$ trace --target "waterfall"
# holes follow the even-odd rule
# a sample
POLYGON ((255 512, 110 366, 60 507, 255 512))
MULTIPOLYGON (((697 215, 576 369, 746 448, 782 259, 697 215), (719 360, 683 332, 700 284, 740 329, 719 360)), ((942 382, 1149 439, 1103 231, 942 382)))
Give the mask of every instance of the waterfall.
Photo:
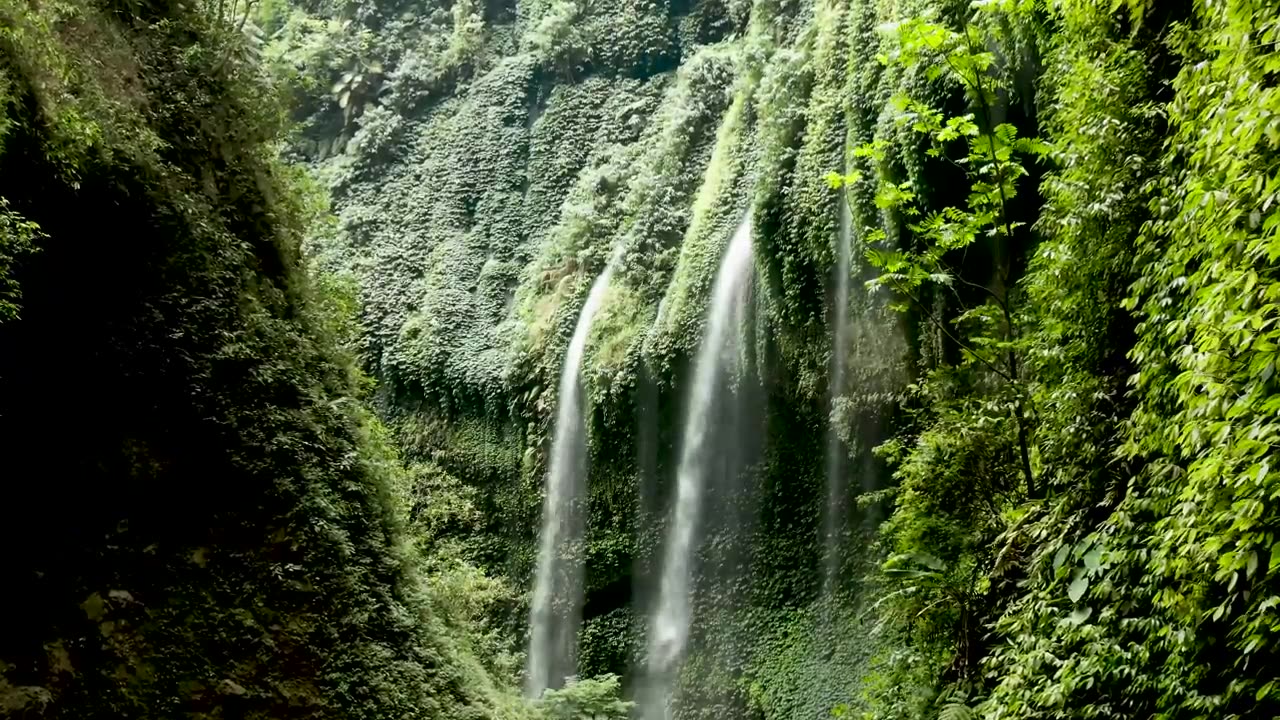
POLYGON ((731 239, 717 274, 709 307, 705 333, 695 360, 693 381, 685 418, 680 460, 678 465, 676 495, 669 524, 656 610, 650 631, 648 655, 650 688, 644 711, 650 717, 666 717, 677 669, 685 651, 690 627, 690 598, 695 538, 709 467, 716 459, 708 441, 719 395, 723 394, 731 365, 737 363, 737 344, 730 335, 737 327, 752 271, 752 229, 749 212, 731 239))
POLYGON ((583 600, 583 562, 581 546, 584 533, 584 506, 586 499, 587 449, 580 377, 580 371, 591 325, 602 303, 618 259, 616 252, 604 270, 594 282, 579 317, 565 358, 559 383, 557 412, 543 507, 543 520, 530 621, 531 630, 525 681, 526 695, 538 698, 547 688, 556 687, 576 671, 576 650, 583 600))
POLYGON ((842 193, 838 206, 836 288, 834 301, 831 357, 829 371, 829 414, 826 444, 826 469, 827 501, 824 517, 824 541, 822 600, 829 603, 839 586, 841 542, 844 531, 845 512, 847 501, 846 452, 836 427, 838 409, 837 404, 844 389, 845 360, 849 339, 848 319, 852 217, 848 203, 842 193))

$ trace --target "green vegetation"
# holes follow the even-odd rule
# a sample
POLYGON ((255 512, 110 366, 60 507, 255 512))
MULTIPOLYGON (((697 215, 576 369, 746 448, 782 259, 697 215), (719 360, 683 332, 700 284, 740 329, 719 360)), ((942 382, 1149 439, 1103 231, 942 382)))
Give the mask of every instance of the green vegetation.
POLYGON ((907 249, 867 250, 883 282, 910 299, 930 282, 949 289, 967 280, 944 264, 980 232, 1026 257, 1025 271, 1011 258, 977 296, 944 301, 954 318, 942 331, 961 356, 933 366, 913 388, 915 410, 910 428, 887 446, 899 480, 894 514, 881 532, 891 556, 883 569, 884 615, 909 650, 889 657, 879 671, 890 679, 865 707, 870 716, 1019 717, 1263 717, 1274 713, 1276 679, 1266 612, 1275 589, 1261 558, 1271 556, 1265 489, 1270 481, 1270 304, 1267 182, 1276 146, 1264 138, 1274 100, 1261 77, 1275 60, 1264 38, 1276 33, 1276 17, 1249 2, 1170 9, 1132 3, 1125 13, 1080 2, 1050 5, 986 4, 957 32, 912 20, 895 29, 901 51, 884 62, 945 68, 957 76, 977 117, 940 115, 909 100, 898 104, 914 131, 932 133, 935 143, 968 136, 969 155, 960 161, 971 189, 966 208, 937 202, 923 213, 911 207, 913 183, 883 183, 876 201, 914 219, 907 249), (1040 32, 1047 62, 1039 81, 1045 143, 1017 141, 1013 126, 989 124, 991 101, 977 77, 1013 91, 1017 66, 994 69, 994 56, 1017 57, 1016 42, 1040 32), (1023 195, 1017 155, 1024 150, 1046 158, 1032 233, 1022 239, 1007 207, 1023 195), (904 696, 900 686, 913 681, 938 692, 904 696))
POLYGON ((385 431, 359 401, 364 382, 351 351, 350 304, 337 283, 312 282, 300 267, 300 243, 320 204, 295 171, 275 160, 283 119, 270 83, 244 50, 247 35, 212 9, 185 5, 0 4, 0 267, 5 270, 0 322, 0 436, 4 437, 2 561, 6 576, 0 649, 0 715, 19 717, 398 717, 425 712, 456 718, 525 715, 480 661, 490 656, 476 607, 502 595, 429 542, 441 525, 411 519, 407 502, 428 480, 402 469, 385 431))
POLYGON ((1262 0, 215 0, 0 2, 0 573, 0 717, 305 717, 594 720, 638 715, 648 625, 689 380, 720 255, 745 214, 753 221, 756 274, 747 315, 741 416, 724 419, 740 446, 718 474, 701 534, 691 644, 677 686, 676 718, 1259 718, 1280 715, 1280 457, 1280 276, 1280 13, 1262 0), (623 259, 589 337, 584 382, 591 471, 579 677, 531 702, 517 696, 560 363, 592 281, 616 250, 623 259), (854 247, 847 346, 831 348, 841 236, 854 247), (836 506, 823 475, 830 427, 856 498, 836 506), (848 515, 833 562, 824 558, 824 512, 848 515), (846 358, 842 387, 828 387, 832 352, 846 358))

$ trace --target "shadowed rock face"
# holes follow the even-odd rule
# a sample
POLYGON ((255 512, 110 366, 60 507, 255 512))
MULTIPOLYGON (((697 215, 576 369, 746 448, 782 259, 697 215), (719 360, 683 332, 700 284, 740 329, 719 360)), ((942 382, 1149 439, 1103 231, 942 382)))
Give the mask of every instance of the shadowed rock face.
POLYGON ((0 322, 0 557, 5 591, 0 599, 0 716, 92 718, 242 717, 247 718, 398 717, 433 706, 454 717, 486 716, 485 701, 460 680, 460 665, 418 618, 427 610, 394 547, 398 519, 390 502, 392 455, 370 440, 370 417, 353 398, 352 360, 328 329, 332 317, 296 267, 303 226, 297 195, 265 145, 277 133, 275 120, 254 72, 233 56, 235 40, 187 5, 72 2, 53 8, 0 2, 0 127, 0 196, 5 203, 0 242, 8 244, 12 218, 39 224, 34 253, 20 258, 13 276, 21 290, 18 318, 0 322))

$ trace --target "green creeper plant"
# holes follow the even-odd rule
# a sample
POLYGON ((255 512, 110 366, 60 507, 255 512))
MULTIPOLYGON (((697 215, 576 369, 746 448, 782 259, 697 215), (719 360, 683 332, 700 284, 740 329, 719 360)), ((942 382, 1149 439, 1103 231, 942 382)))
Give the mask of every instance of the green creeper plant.
MULTIPOLYGON (((909 69, 924 66, 930 81, 944 77, 963 88, 975 112, 949 116, 928 103, 900 93, 891 101, 899 122, 928 140, 927 156, 957 165, 971 184, 966 205, 924 209, 910 180, 897 183, 879 177, 874 202, 881 211, 906 216, 914 247, 888 247, 884 228, 871 229, 866 235, 865 258, 882 273, 871 282, 872 287, 886 287, 903 298, 963 351, 966 362, 977 364, 1005 383, 997 403, 1006 406, 1015 425, 1022 474, 1028 496, 1039 495, 1031 460, 1030 417, 1019 355, 1018 325, 1011 295, 1010 263, 1004 263, 995 282, 983 285, 966 279, 947 260, 985 236, 1008 247, 1015 242, 1015 233, 1023 224, 1012 219, 1011 205, 1027 172, 1023 161, 1047 154, 1047 145, 1033 138, 1020 138, 1014 124, 995 122, 993 109, 1004 84, 994 68, 995 58, 982 13, 994 11, 981 5, 978 15, 959 32, 927 17, 910 18, 881 28, 896 40, 895 52, 879 54, 881 64, 897 64, 909 69), (929 307, 921 294, 927 286, 952 288, 958 283, 982 291, 987 302, 963 308, 953 325, 974 328, 969 333, 954 330, 929 307), (953 158, 956 143, 963 144, 963 155, 953 158)), ((882 167, 886 161, 886 141, 874 140, 857 147, 852 154, 882 167)), ((859 182, 862 173, 827 175, 833 190, 859 182)))
POLYGON ((6 200, 0 196, 0 322, 18 319, 21 291, 18 283, 13 276, 15 266, 23 257, 36 251, 36 243, 43 237, 39 226, 11 210, 6 200))
MULTIPOLYGON (((866 259, 882 272, 871 284, 886 287, 909 302, 963 352, 963 365, 974 365, 999 380, 986 409, 998 414, 1004 407, 1017 429, 1018 454, 1027 495, 1035 497, 1038 493, 1030 455, 1030 425, 1012 278, 1010 263, 1001 263, 994 280, 986 284, 970 281, 952 266, 952 258, 984 237, 1011 247, 1023 223, 1014 220, 1011 206, 1019 191, 1019 181, 1029 175, 1023 162, 1044 155, 1048 146, 1034 138, 1020 138, 1014 124, 994 122, 998 93, 1007 90, 990 47, 1000 41, 990 29, 993 14, 1013 12, 1009 7, 981 4, 961 30, 953 30, 929 17, 914 17, 881 29, 896 40, 895 50, 878 57, 883 64, 896 63, 906 68, 924 67, 929 80, 945 79, 963 90, 973 111, 951 116, 925 102, 901 93, 891 101, 899 122, 927 141, 926 156, 951 163, 960 169, 970 185, 965 204, 926 209, 911 182, 894 183, 880 179, 875 204, 884 212, 904 215, 911 234, 910 247, 888 247, 883 228, 868 233, 866 259), (952 290, 959 284, 980 292, 984 302, 968 305, 955 293, 960 312, 949 324, 925 303, 924 290, 952 290)), ((873 141, 854 150, 855 157, 867 157, 879 166, 885 162, 884 142, 873 141)))

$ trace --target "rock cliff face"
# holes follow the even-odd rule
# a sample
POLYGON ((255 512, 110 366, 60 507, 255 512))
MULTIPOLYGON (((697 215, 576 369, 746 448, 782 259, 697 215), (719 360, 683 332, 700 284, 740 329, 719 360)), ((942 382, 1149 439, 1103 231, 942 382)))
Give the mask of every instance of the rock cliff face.
POLYGON ((380 428, 355 397, 358 373, 342 337, 340 308, 299 272, 299 247, 310 211, 296 173, 272 159, 281 118, 271 91, 233 25, 182 3, 0 3, 0 245, 10 312, 0 315, 0 554, 4 591, 0 600, 0 716, 22 718, 215 718, 392 718, 425 711, 444 718, 494 716, 483 678, 428 601, 402 541, 402 478, 380 428))
MULTIPOLYGON (((884 476, 868 449, 883 436, 891 397, 902 386, 908 345, 903 324, 855 279, 846 373, 834 414, 826 384, 840 199, 823 178, 845 167, 848 143, 871 138, 897 77, 883 78, 877 62, 876 10, 862 3, 620 2, 451 3, 434 11, 367 4, 348 12, 368 27, 369 45, 346 62, 369 84, 355 112, 339 92, 313 102, 300 150, 319 162, 332 190, 340 226, 314 246, 328 268, 357 278, 364 310, 365 348, 383 388, 382 405, 407 452, 482 490, 489 528, 471 544, 473 561, 502 570, 520 587, 530 582, 557 373, 587 289, 617 247, 625 259, 592 329, 583 379, 590 399, 591 463, 586 615, 580 671, 631 670, 641 663, 643 624, 674 471, 689 360, 701 338, 708 295, 722 252, 745 211, 755 217, 757 268, 750 316, 751 400, 732 444, 748 461, 720 492, 738 511, 710 519, 703 574, 692 689, 708 695, 698 706, 715 713, 723 696, 742 701, 740 681, 786 650, 794 662, 822 663, 818 648, 834 643, 835 628, 820 629, 813 609, 823 582, 824 447, 828 416, 841 428, 861 489, 877 488, 884 476), (783 639, 800 626, 803 640, 783 639)), ((824 695, 788 687, 796 713, 835 703, 848 688, 831 687, 824 695)), ((850 535, 841 547, 845 580, 872 554, 850 535)), ((879 220, 870 195, 854 200, 857 227, 879 220)), ((323 33, 296 14, 282 25, 283 37, 323 33)), ((910 168, 921 157, 908 136, 897 151, 910 168)), ((295 52, 301 78, 322 71, 295 52)), ((516 608, 510 626, 521 629, 526 617, 516 608)))
MULTIPOLYGON (((562 566, 586 567, 577 658, 581 675, 620 672, 645 717, 700 718, 909 718, 1278 717, 1280 546, 1276 349, 1280 339, 1280 59, 1280 19, 1265 0, 682 0, 60 0, 0 0, 0 716, 621 720, 616 677, 573 683, 532 703, 516 697, 560 372, 587 295, 611 258, 617 265, 575 350, 584 413, 572 465, 591 467, 586 482, 585 540, 562 566), (662 565, 688 545, 691 593, 674 599, 662 565), (671 507, 699 508, 673 524, 671 507)), ((562 622, 579 604, 543 593, 538 616, 562 622)))

